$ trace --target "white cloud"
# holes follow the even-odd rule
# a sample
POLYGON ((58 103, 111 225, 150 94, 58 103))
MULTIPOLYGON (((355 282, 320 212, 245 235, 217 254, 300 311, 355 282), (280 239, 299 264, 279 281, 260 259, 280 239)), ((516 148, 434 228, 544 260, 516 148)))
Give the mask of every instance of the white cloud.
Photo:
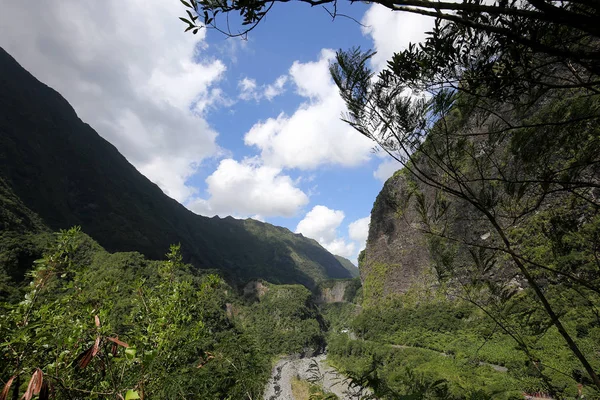
POLYGON ((342 238, 338 237, 338 229, 345 217, 344 212, 339 210, 333 210, 321 205, 317 205, 297 224, 296 232, 301 233, 305 236, 316 240, 325 248, 333 254, 339 255, 345 257, 351 257, 355 256, 355 243, 346 240, 342 238))
POLYGON ((256 91, 257 84, 255 80, 246 77, 238 82, 238 86, 240 89, 239 99, 240 98, 243 100, 249 100, 255 98, 257 94, 256 91))
POLYGON ((239 217, 252 216, 257 216, 261 219, 272 216, 293 216, 304 206, 308 203, 308 196, 301 190, 296 187, 290 177, 282 174, 279 168, 262 165, 255 159, 247 159, 241 162, 231 159, 224 159, 220 163, 216 171, 206 179, 210 197, 206 199, 196 198, 187 204, 188 208, 197 213, 210 216, 217 215, 221 216, 232 215, 239 217))
POLYGON ((364 217, 353 222, 349 224, 348 230, 350 238, 354 241, 358 243, 359 252, 365 248, 368 235, 369 225, 370 221, 370 217, 364 217))
POLYGON ((183 34, 183 24, 177 18, 184 11, 180 3, 160 0, 98 1, 48 0, 40 7, 33 7, 27 2, 0 0, 0 44, 37 78, 57 90, 73 105, 79 116, 119 149, 141 172, 160 185, 165 192, 180 201, 184 201, 196 191, 185 183, 193 174, 202 160, 220 152, 215 142, 217 134, 202 116, 213 104, 226 102, 221 91, 213 86, 223 77, 226 68, 220 60, 202 58, 205 31, 201 30, 197 35, 183 34))
POLYGON ((313 169, 321 165, 328 164, 347 166, 355 166, 369 160, 372 143, 339 119, 346 108, 329 74, 328 66, 334 55, 334 51, 323 49, 318 61, 305 63, 294 62, 290 70, 290 77, 299 95, 305 97, 306 101, 290 116, 282 113, 276 118, 270 118, 254 125, 245 136, 245 144, 260 148, 262 158, 265 164, 286 168, 313 169))
POLYGON ((377 53, 372 59, 372 63, 373 67, 376 71, 380 71, 384 69, 388 61, 394 53, 407 48, 409 43, 418 43, 425 39, 425 32, 430 31, 434 25, 434 18, 429 17, 406 12, 393 11, 379 4, 372 4, 363 17, 361 23, 366 26, 362 28, 363 34, 371 36, 374 43, 374 47, 377 53))
POLYGON ((240 90, 239 98, 246 101, 251 100, 259 101, 265 98, 270 101, 277 96, 282 95, 285 91, 285 85, 288 79, 286 75, 279 76, 272 84, 257 86, 256 80, 246 77, 242 79, 238 82, 238 87, 240 90))
POLYGON ((282 75, 275 80, 272 84, 267 85, 264 89, 264 97, 271 101, 273 98, 282 94, 286 91, 284 87, 288 79, 287 75, 282 75))
POLYGON ((402 168, 402 165, 397 161, 392 159, 388 159, 381 162, 377 168, 373 173, 374 177, 382 182, 386 182, 396 171, 402 168))

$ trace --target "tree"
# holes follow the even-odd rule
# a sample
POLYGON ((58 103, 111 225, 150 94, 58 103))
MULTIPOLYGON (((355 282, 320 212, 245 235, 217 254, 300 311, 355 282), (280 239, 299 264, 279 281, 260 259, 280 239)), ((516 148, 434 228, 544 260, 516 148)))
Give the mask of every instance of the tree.
MULTIPOLYGON (((468 41, 473 33, 484 33, 489 40, 502 43, 506 49, 516 46, 523 47, 535 52, 570 60, 575 63, 598 73, 598 63, 600 59, 597 41, 579 42, 575 46, 572 40, 585 36, 600 37, 600 29, 596 21, 600 15, 600 4, 594 0, 569 0, 565 1, 545 0, 498 0, 491 4, 480 0, 464 0, 457 2, 418 0, 394 1, 378 0, 373 2, 397 12, 406 12, 429 16, 450 23, 459 30, 451 34, 463 34, 468 41), (570 38, 564 37, 558 42, 548 42, 544 39, 548 34, 561 35, 569 31, 570 38)), ((191 30, 195 32, 203 27, 214 28, 229 36, 245 36, 259 24, 276 3, 286 3, 290 0, 180 0, 188 9, 186 18, 181 18, 188 26, 186 31, 191 30), (232 30, 229 19, 230 14, 238 14, 242 16, 241 27, 237 30, 232 30), (221 16, 226 22, 222 28, 220 21, 221 16)), ((338 16, 337 10, 338 0, 297 0, 312 6, 330 6, 327 10, 334 18, 338 16)))
MULTIPOLYGON (((597 234, 599 201, 600 132, 597 127, 600 116, 600 30, 596 22, 600 17, 600 3, 591 0, 557 1, 545 0, 497 1, 490 5, 478 0, 454 2, 378 0, 377 3, 397 12, 411 12, 436 18, 436 25, 423 44, 410 46, 392 57, 386 69, 377 76, 367 66, 373 52, 356 49, 339 53, 331 71, 350 112, 344 119, 400 163, 408 175, 420 188, 413 193, 422 215, 422 229, 432 236, 447 241, 437 245, 446 248, 449 241, 460 242, 468 254, 452 255, 451 262, 439 263, 440 277, 450 277, 460 282, 475 277, 485 283, 494 300, 510 299, 511 288, 489 279, 490 271, 515 269, 514 276, 526 282, 535 294, 540 305, 599 390, 600 380, 587 358, 563 324, 549 297, 548 288, 553 284, 571 284, 593 305, 600 290, 596 248, 571 246, 570 250, 582 256, 566 265, 557 263, 557 247, 566 235, 594 243, 597 234), (544 244, 552 255, 531 254, 530 248, 522 244, 527 228, 539 213, 546 215, 545 225, 551 220, 579 221, 574 228, 562 228, 560 239, 528 232, 544 244), (488 225, 491 237, 485 243, 472 241, 462 233, 449 228, 449 220, 461 211, 471 213, 488 225), (562 208, 558 215, 548 216, 550 205, 562 208), (511 263, 498 263, 498 253, 505 255, 511 263), (463 268, 456 269, 456 259, 461 260, 463 268)), ((188 30, 199 28, 198 20, 231 36, 245 35, 255 28, 277 1, 245 0, 184 2, 189 9, 188 30), (244 29, 234 32, 218 28, 217 17, 238 11, 242 16, 244 29)), ((337 0, 299 0, 312 5, 330 5, 333 17, 337 15, 337 0)))
MULTIPOLYGON (((463 288, 484 287, 488 296, 485 304, 506 305, 515 294, 509 279, 495 280, 489 277, 502 271, 529 286, 540 306, 598 390, 600 381, 587 356, 562 322, 551 288, 571 287, 593 306, 600 294, 598 241, 600 172, 600 30, 595 21, 600 20, 600 2, 589 0, 557 1, 548 0, 498 1, 488 4, 478 0, 452 2, 417 0, 376 2, 396 12, 411 12, 436 18, 435 26, 423 44, 410 46, 392 57, 385 70, 377 75, 367 67, 373 52, 356 49, 339 52, 331 73, 349 110, 345 120, 403 165, 405 173, 415 183, 414 202, 422 216, 421 229, 429 234, 438 251, 447 251, 437 264, 440 280, 449 279, 463 288), (465 213, 489 229, 486 239, 475 240, 450 225, 457 213, 465 213), (463 253, 454 252, 448 243, 460 243, 463 253)), ((198 20, 231 36, 245 36, 258 25, 277 1, 185 1, 190 19, 184 18, 189 30, 199 29, 198 20), (244 29, 235 32, 219 28, 218 17, 240 12, 244 29)), ((299 0, 314 6, 331 6, 330 15, 337 17, 337 0, 299 0)), ((490 313, 507 333, 520 340, 495 314, 490 313)), ((484 305, 470 293, 469 299, 480 306, 484 305)), ((520 342, 526 352, 528 343, 520 342)))
MULTIPOLYGON (((583 86, 576 88, 530 81, 527 92, 521 91, 520 81, 512 85, 507 81, 500 96, 480 81, 481 86, 471 90, 467 77, 452 87, 449 80, 430 81, 431 75, 414 76, 393 61, 377 78, 367 66, 372 53, 354 50, 337 54, 337 63, 331 67, 332 74, 348 107, 347 122, 402 164, 407 175, 415 184, 413 196, 422 218, 421 228, 431 236, 459 243, 465 251, 462 255, 455 252, 438 264, 440 278, 448 277, 472 290, 476 281, 484 283, 492 299, 507 302, 514 293, 508 280, 495 281, 489 277, 514 268, 513 276, 526 282, 535 294, 542 308, 598 388, 600 381, 593 367, 563 324, 548 293, 552 284, 566 283, 579 289, 592 304, 597 302, 600 291, 596 245, 576 249, 578 260, 565 264, 557 263, 557 247, 563 239, 548 234, 545 243, 539 230, 532 229, 535 219, 576 221, 572 227, 561 226, 562 235, 586 236, 582 242, 595 243, 600 204, 598 200, 600 149, 600 97, 595 89, 583 86), (458 215, 470 215, 491 232, 480 240, 473 240, 468 231, 452 228, 452 221, 458 215), (541 254, 532 254, 533 242, 541 240, 547 248, 541 254), (498 253, 504 254, 511 263, 500 262, 498 253), (422 94, 428 90, 430 98, 422 94)), ((468 66, 460 63, 447 69, 460 69, 468 75, 468 66)), ((409 50, 394 57, 405 61, 409 50)), ((554 63, 549 69, 562 72, 554 63)), ((524 71, 516 66, 512 73, 524 71)), ((519 339, 504 326, 506 332, 519 339)))
POLYGON ((211 274, 193 274, 183 262, 179 245, 171 246, 166 262, 147 261, 137 253, 108 254, 76 228, 56 234, 56 241, 30 274, 32 280, 26 292, 25 300, 17 304, 0 303, 0 375, 5 383, 0 393, 0 399, 16 398, 24 392, 23 399, 31 399, 34 394, 41 399, 106 398, 132 399, 181 397, 186 398, 256 398, 262 391, 270 369, 268 359, 257 348, 251 337, 239 331, 227 317, 225 307, 227 287, 219 276, 211 274), (21 384, 28 382, 27 389, 21 384))

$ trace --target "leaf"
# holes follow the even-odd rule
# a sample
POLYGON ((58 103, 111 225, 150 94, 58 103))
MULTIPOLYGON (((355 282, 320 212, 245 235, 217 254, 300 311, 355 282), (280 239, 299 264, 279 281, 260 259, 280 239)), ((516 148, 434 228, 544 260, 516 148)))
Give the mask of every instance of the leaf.
POLYGON ((189 25, 193 25, 192 22, 191 22, 188 20, 182 17, 180 17, 178 18, 189 25))
POLYGON ((42 387, 43 379, 43 373, 41 369, 37 368, 33 374, 30 380, 26 391, 22 398, 22 399, 26 400, 30 400, 33 396, 39 394, 42 387))
POLYGON ((90 348, 79 355, 77 359, 77 364, 80 369, 85 369, 90 362, 92 358, 92 348, 90 348))
POLYGON ((98 315, 95 315, 95 324, 97 328, 100 328, 100 321, 98 315))
POLYGON ((125 354, 128 359, 132 359, 135 358, 136 354, 136 349, 131 347, 127 348, 126 347, 125 354))
POLYGON ((107 337, 106 339, 114 343, 123 347, 128 348, 130 347, 127 343, 122 341, 117 338, 107 337))
POLYGON ((156 356, 156 350, 152 350, 144 352, 143 357, 143 362, 144 364, 148 364, 152 362, 156 356))
POLYGON ((94 344, 92 348, 92 357, 95 357, 99 350, 100 346, 100 336, 97 336, 97 337, 94 344))
POLYGON ((9 391, 12 384, 17 375, 13 375, 6 383, 0 393, 0 400, 7 400, 9 391))
POLYGON ((74 361, 80 369, 85 369, 89 364, 93 358, 98 352, 100 343, 100 337, 98 336, 95 341, 94 345, 80 354, 74 361))
POLYGON ((180 0, 182 4, 189 8, 193 8, 192 7, 189 3, 184 0, 180 0))
POLYGON ((125 400, 129 400, 140 399, 140 398, 139 394, 135 391, 130 389, 130 390, 127 391, 125 396, 125 400))

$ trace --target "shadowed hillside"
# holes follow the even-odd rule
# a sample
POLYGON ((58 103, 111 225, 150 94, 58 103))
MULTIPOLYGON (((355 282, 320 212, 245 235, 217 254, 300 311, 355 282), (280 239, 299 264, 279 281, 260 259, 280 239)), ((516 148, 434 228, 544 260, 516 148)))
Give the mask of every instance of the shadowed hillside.
MULTIPOLYGON (((313 288, 316 281, 328 278, 346 278, 351 276, 336 258, 314 241, 285 229, 250 219, 240 220, 229 217, 223 219, 198 216, 164 194, 159 187, 142 175, 115 148, 78 117, 73 109, 61 95, 37 80, 0 48, 0 177, 18 198, 11 202, 13 209, 0 213, 2 217, 30 212, 16 210, 20 204, 38 215, 47 227, 56 230, 78 225, 109 251, 138 251, 151 258, 162 258, 171 243, 181 243, 185 259, 198 268, 220 268, 227 277, 237 282, 263 277, 273 283, 301 283, 313 288)), ((0 221, 0 226, 10 226, 8 221, 0 221)))

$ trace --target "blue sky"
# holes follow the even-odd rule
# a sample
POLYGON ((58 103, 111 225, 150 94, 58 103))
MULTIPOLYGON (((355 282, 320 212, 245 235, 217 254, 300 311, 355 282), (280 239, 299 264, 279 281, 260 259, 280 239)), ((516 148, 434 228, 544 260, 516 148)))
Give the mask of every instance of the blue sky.
POLYGON ((183 34, 184 24, 178 19, 186 10, 177 0, 108 0, 101 2, 81 2, 74 0, 49 0, 45 9, 31 9, 21 2, 1 0, 0 44, 36 77, 60 92, 73 106, 81 118, 112 143, 141 171, 171 196, 198 214, 257 218, 313 237, 329 250, 354 260, 366 239, 370 209, 385 180, 397 165, 372 153, 372 144, 339 120, 345 108, 326 70, 336 50, 359 46, 378 50, 371 67, 379 71, 392 53, 421 38, 433 22, 423 17, 395 13, 376 5, 340 3, 339 11, 362 23, 340 16, 334 21, 324 9, 297 3, 277 4, 246 41, 228 38, 215 31, 202 30, 198 35, 183 34), (36 26, 24 22, 33 19, 36 26))

